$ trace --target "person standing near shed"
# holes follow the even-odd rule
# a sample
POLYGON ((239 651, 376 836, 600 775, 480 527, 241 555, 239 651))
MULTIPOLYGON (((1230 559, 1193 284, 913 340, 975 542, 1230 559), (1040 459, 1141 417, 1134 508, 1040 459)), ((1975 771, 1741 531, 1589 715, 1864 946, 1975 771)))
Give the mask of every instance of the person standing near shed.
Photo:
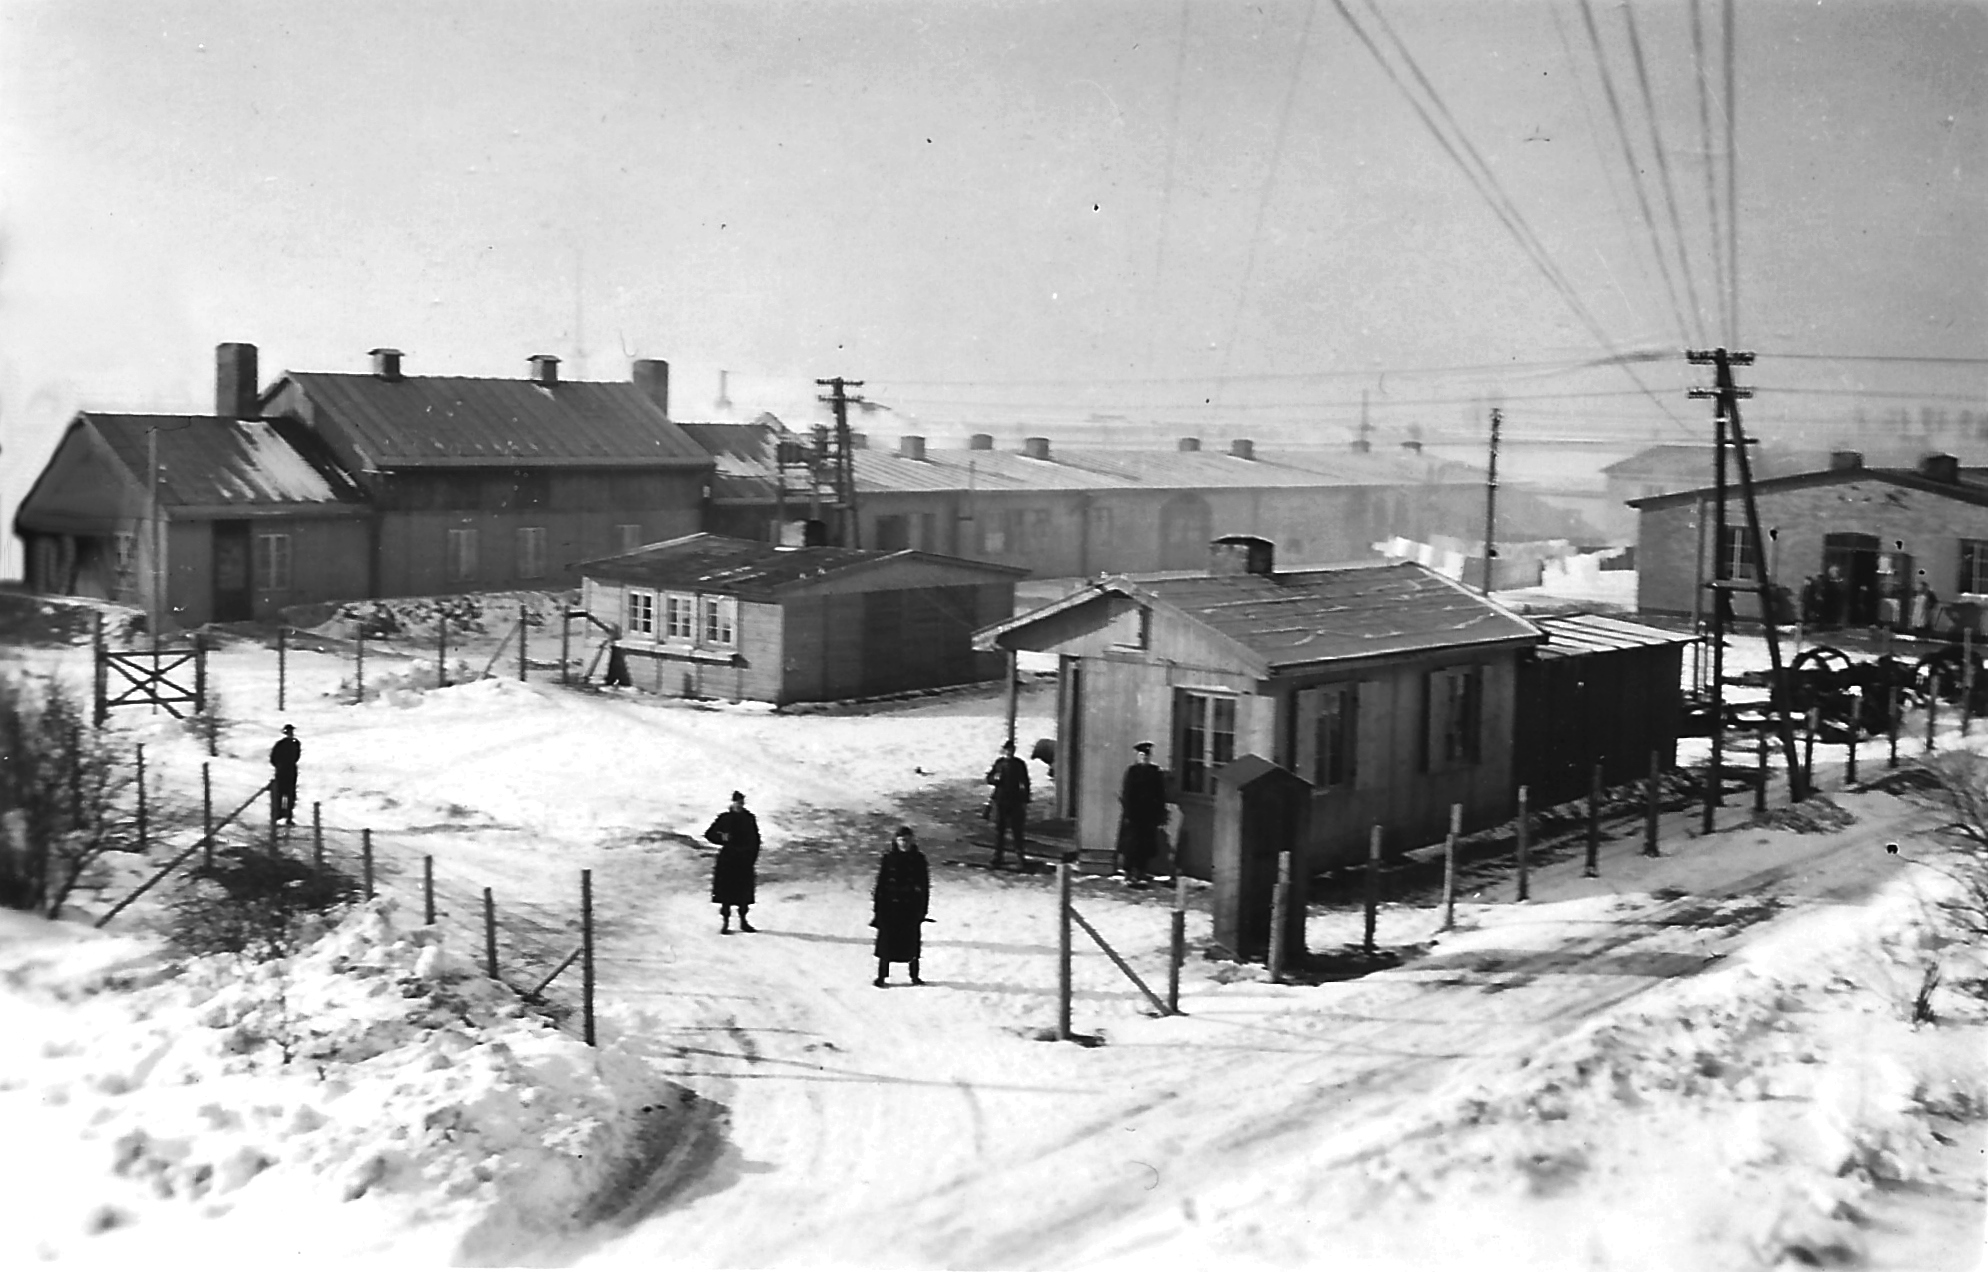
POLYGON ((728 809, 717 816, 705 833, 706 840, 720 846, 713 870, 711 898, 721 909, 721 934, 730 934, 731 907, 737 906, 740 930, 748 934, 757 931, 748 921, 748 912, 756 898, 756 863, 762 843, 755 815, 745 808, 745 797, 742 792, 733 791, 728 809))
POLYGON ((281 820, 290 825, 294 825, 294 812, 301 745, 295 736, 294 726, 285 724, 282 728, 282 735, 272 747, 269 756, 273 771, 271 784, 272 800, 272 820, 281 820))
POLYGON ((900 826, 881 862, 873 890, 873 917, 870 924, 876 931, 874 951, 877 959, 877 974, 872 984, 881 988, 888 984, 890 963, 908 962, 911 984, 921 986, 920 957, 922 950, 922 924, 928 921, 929 897, 929 867, 910 827, 900 826))
POLYGON ((1018 870, 1026 871, 1025 832, 1026 813, 1031 797, 1031 785, 1027 762, 1016 755, 1015 742, 1010 739, 1003 744, 1001 755, 995 760, 986 777, 986 782, 992 789, 994 840, 993 866, 999 868, 1003 863, 1007 836, 1012 837, 1018 870))
POLYGON ((1121 817, 1117 840, 1121 868, 1127 881, 1134 886, 1150 885, 1150 863, 1156 852, 1159 832, 1167 824, 1169 801, 1164 771, 1152 762, 1153 742, 1143 741, 1134 745, 1135 761, 1125 771, 1121 788, 1121 817))

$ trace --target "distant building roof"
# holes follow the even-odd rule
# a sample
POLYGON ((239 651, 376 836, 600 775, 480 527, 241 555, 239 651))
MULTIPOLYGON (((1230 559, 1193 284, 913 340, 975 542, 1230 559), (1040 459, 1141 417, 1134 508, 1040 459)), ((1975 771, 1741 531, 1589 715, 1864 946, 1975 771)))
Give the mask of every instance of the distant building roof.
MULTIPOLYGON (((1817 470, 1790 474, 1754 481, 1751 486, 1756 494, 1865 481, 1873 481, 1932 494, 1979 506, 1988 506, 1988 484, 1983 484, 1975 470, 1958 469, 1958 480, 1950 482, 1934 479, 1911 469, 1859 467, 1817 470)), ((1717 491, 1711 485, 1626 501, 1631 506, 1640 509, 1662 507, 1714 497, 1717 491)))
POLYGON ((1540 658, 1566 657, 1620 650, 1692 643, 1695 637, 1599 614, 1537 616, 1531 620, 1546 634, 1546 641, 1536 648, 1540 658))
POLYGON ((1508 609, 1422 566, 1405 563, 1361 565, 1260 574, 1210 574, 1137 583, 1123 578, 1103 579, 1066 597, 978 633, 976 643, 991 648, 1001 637, 1042 619, 1115 595, 1168 607, 1230 639, 1272 671, 1325 662, 1509 642, 1539 642, 1541 629, 1508 609))
POLYGON ((724 592, 752 598, 769 598, 782 590, 873 567, 890 560, 920 559, 940 563, 965 573, 1014 578, 1028 574, 1024 569, 906 550, 886 551, 833 547, 780 547, 770 543, 702 533, 644 546, 627 553, 580 563, 579 570, 585 576, 660 588, 724 592))
POLYGON ((77 418, 95 429, 115 456, 141 486, 151 489, 154 457, 158 466, 158 496, 162 506, 190 508, 357 502, 359 493, 331 465, 313 465, 284 435, 279 423, 200 416, 113 414, 83 411, 77 418))
MULTIPOLYGON (((1652 446, 1600 469, 1604 476, 1620 480, 1650 483, 1669 482, 1710 485, 1715 459, 1714 446, 1695 443, 1671 443, 1652 446)), ((1828 466, 1829 455, 1826 451, 1790 450, 1764 446, 1752 450, 1753 476, 1759 478, 1787 475, 1828 466)))
POLYGON ((289 372, 285 375, 317 409, 330 415, 365 469, 449 466, 576 466, 641 463, 660 467, 709 468, 712 459, 633 382, 562 381, 548 386, 532 380, 442 376, 404 376, 393 379, 358 373, 289 372))

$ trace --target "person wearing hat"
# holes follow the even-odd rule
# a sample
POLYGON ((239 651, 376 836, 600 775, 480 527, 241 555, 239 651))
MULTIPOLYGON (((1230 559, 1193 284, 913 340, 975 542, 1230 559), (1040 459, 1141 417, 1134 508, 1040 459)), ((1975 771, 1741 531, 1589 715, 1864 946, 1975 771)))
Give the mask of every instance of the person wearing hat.
POLYGON ((731 907, 737 906, 740 930, 746 933, 756 932, 747 917, 756 894, 756 863, 762 843, 755 815, 745 808, 745 797, 742 792, 733 791, 728 809, 718 815, 705 833, 705 840, 720 845, 712 875, 711 899, 721 909, 721 934, 730 934, 731 907))
POLYGON ((1167 823, 1169 801, 1164 771, 1152 762, 1153 742, 1142 741, 1134 745, 1135 761, 1125 770, 1120 795, 1121 815, 1117 841, 1121 869, 1127 881, 1135 887, 1150 884, 1149 864, 1156 852, 1159 832, 1167 823))
POLYGON ((921 986, 920 959, 922 948, 922 924, 928 921, 929 895, 929 874, 927 862, 910 827, 899 826, 881 862, 873 890, 873 917, 870 924, 876 931, 874 949, 878 970, 872 985, 883 987, 888 983, 890 963, 908 962, 911 984, 921 986))
POLYGON ((1028 870, 1025 848, 1024 830, 1027 808, 1031 798, 1031 785, 1027 762, 1017 756, 1013 738, 1003 744, 1001 753, 987 773, 986 784, 992 788, 991 800, 994 829, 994 854, 992 863, 997 869, 1003 862, 1007 837, 1013 839, 1017 870, 1028 870))
POLYGON ((282 820, 293 826, 297 779, 301 745, 295 736, 294 727, 287 724, 282 727, 282 735, 271 748, 269 759, 273 770, 271 785, 272 801, 272 820, 282 820))

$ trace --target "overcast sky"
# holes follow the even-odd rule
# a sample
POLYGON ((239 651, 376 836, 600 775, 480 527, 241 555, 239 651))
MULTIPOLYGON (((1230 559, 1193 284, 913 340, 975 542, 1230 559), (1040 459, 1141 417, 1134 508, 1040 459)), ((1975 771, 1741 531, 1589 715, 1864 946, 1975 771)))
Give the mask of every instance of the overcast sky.
POLYGON ((707 416, 724 368, 740 404, 793 409, 823 376, 847 375, 941 441, 969 417, 1052 425, 1093 412, 1202 424, 1216 438, 1302 421, 1341 437, 1369 393, 1377 423, 1464 427, 1501 395, 1514 433, 1601 423, 1703 435, 1707 410, 1680 391, 1703 377, 1672 359, 1621 369, 1569 370, 1589 358, 1726 341, 1763 352, 1750 418, 1762 432, 1904 406, 1988 409, 1988 363, 1868 360, 1988 357, 1987 5, 1744 0, 1734 18, 1737 220, 1727 210, 1724 0, 1331 0, 1006 3, 394 3, 0 0, 0 515, 7 516, 75 408, 211 411, 215 343, 258 344, 265 381, 285 369, 362 370, 374 345, 403 348, 410 373, 523 375, 529 353, 561 354, 567 375, 621 379, 632 355, 670 360, 679 418, 707 416), (1728 227, 1737 224, 1737 289, 1722 284, 1728 227), (1465 173, 1474 153, 1496 179, 1479 190, 1465 173), (1774 354, 1860 354, 1857 361, 1769 358, 1774 354))

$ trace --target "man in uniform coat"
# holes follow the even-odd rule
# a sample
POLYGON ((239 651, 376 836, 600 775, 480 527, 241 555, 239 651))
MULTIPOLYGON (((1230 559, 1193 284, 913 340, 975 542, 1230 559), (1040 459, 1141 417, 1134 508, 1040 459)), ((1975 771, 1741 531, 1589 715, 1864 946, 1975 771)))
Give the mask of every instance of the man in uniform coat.
POLYGON ((929 875, 927 862, 909 826, 900 826, 881 862, 873 890, 873 917, 870 925, 876 929, 875 952, 878 966, 874 986, 886 986, 891 962, 908 962, 911 984, 921 986, 920 965, 923 923, 927 921, 929 902, 929 875))
POLYGON ((755 815, 746 809, 743 792, 733 791, 729 809, 719 814, 705 833, 705 839, 720 846, 713 870, 711 898, 721 909, 721 934, 729 934, 731 907, 738 907, 740 931, 748 933, 757 931, 748 921, 748 910, 755 900, 756 884, 756 861, 762 844, 755 815))
POLYGON ((992 789, 992 805, 994 832, 994 855, 992 863, 997 869, 1003 862, 1007 837, 1012 837, 1018 869, 1027 871, 1024 830, 1027 808, 1031 798, 1031 785, 1027 762, 1016 755, 1015 742, 1011 739, 1003 744, 1002 753, 994 762, 986 777, 986 782, 992 789))
POLYGON ((1137 885, 1150 884, 1149 865, 1156 851, 1159 832, 1167 823, 1169 802, 1164 771, 1152 762, 1153 742, 1143 741, 1135 745, 1136 761, 1125 770, 1121 790, 1121 818, 1118 836, 1118 847, 1122 869, 1128 882, 1137 885))
POLYGON ((282 820, 294 826, 294 810, 301 745, 295 736, 294 727, 286 724, 282 728, 282 737, 272 746, 269 757, 273 772, 271 787, 272 795, 272 820, 282 820))

